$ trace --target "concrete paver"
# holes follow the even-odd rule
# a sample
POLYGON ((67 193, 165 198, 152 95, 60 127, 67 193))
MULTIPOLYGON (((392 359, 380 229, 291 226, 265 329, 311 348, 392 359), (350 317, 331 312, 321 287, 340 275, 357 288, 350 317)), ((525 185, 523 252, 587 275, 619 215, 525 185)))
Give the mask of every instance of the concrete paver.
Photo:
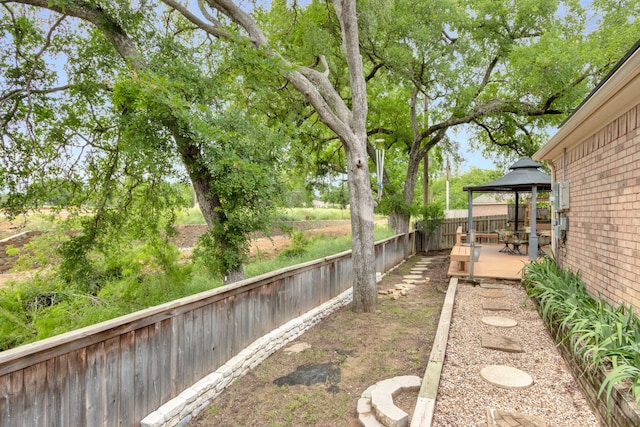
POLYGON ((495 409, 487 409, 487 427, 547 427, 547 423, 542 419, 538 417, 495 409))
POLYGON ((508 304, 503 302, 499 300, 488 300, 483 302, 483 306, 482 304, 484 310, 497 311, 511 311, 512 309, 508 304))
POLYGON ((505 296, 505 293, 499 290, 495 290, 491 289, 493 290, 486 290, 479 293, 480 297, 491 298, 501 298, 505 296))
POLYGON ((522 345, 517 341, 512 338, 500 335, 483 334, 481 338, 481 346, 484 348, 514 353, 519 353, 523 352, 522 345))

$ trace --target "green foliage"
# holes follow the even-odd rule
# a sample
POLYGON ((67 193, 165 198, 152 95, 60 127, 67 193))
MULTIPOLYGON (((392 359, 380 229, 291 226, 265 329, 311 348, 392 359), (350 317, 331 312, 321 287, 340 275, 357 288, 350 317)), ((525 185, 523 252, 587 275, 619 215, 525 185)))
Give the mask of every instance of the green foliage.
MULTIPOLYGON (((321 258, 348 250, 352 249, 352 243, 351 236, 331 237, 330 236, 318 235, 310 239, 305 252, 293 257, 276 257, 275 259, 260 261, 255 263, 251 263, 246 266, 245 273, 247 277, 252 277, 267 273, 275 270, 321 258)), ((390 237, 394 235, 394 231, 385 226, 377 226, 376 224, 374 231, 375 240, 379 240, 390 237)))
POLYGON ((382 198, 376 209, 379 212, 385 215, 389 215, 393 213, 400 213, 404 215, 409 216, 416 213, 419 209, 416 204, 405 203, 404 196, 400 193, 395 193, 386 196, 382 198))
POLYGON ((349 192, 347 186, 344 182, 338 185, 329 185, 323 188, 321 192, 321 200, 331 205, 339 207, 344 209, 348 206, 349 202, 349 192))
POLYGON ((176 213, 176 225, 188 225, 207 224, 202 213, 198 208, 189 208, 187 209, 182 209, 176 213))
MULTIPOLYGON (((464 187, 485 184, 501 177, 504 173, 499 170, 488 170, 472 167, 470 170, 458 176, 452 176, 449 181, 449 188, 450 198, 449 203, 450 209, 468 209, 468 193, 463 190, 464 187)), ((441 177, 431 180, 431 186, 434 195, 433 202, 444 206, 446 202, 446 177, 441 177)))
POLYGON ((538 301, 541 315, 546 323, 562 328, 573 352, 582 363, 586 370, 591 373, 602 367, 607 373, 598 394, 606 393, 608 404, 613 388, 617 385, 630 389, 637 403, 640 403, 640 320, 634 312, 633 308, 623 305, 615 306, 603 300, 595 299, 588 294, 582 281, 577 274, 560 269, 551 258, 545 258, 541 261, 530 263, 525 268, 523 283, 529 296, 538 301))
MULTIPOLYGON (((54 228, 54 229, 34 238, 22 248, 11 251, 19 256, 13 267, 12 271, 25 271, 35 269, 40 269, 59 264, 61 260, 59 250, 60 246, 70 238, 61 228, 54 228)), ((9 254, 8 248, 6 253, 9 254)))
MULTIPOLYGON (((110 262, 111 269, 118 269, 118 274, 107 275, 103 270, 97 271, 104 276, 100 289, 93 293, 60 279, 55 270, 45 270, 30 279, 0 289, 0 351, 110 319, 220 286, 222 282, 219 277, 212 278, 208 267, 200 262, 180 266, 175 264, 173 257, 177 256, 177 250, 171 247, 165 248, 146 245, 122 252, 110 262)), ((351 236, 336 238, 317 236, 310 240, 294 237, 296 247, 304 247, 304 251, 266 261, 258 261, 247 266, 247 276, 251 277, 303 262, 324 257, 350 249, 351 245, 351 236)), ((394 233, 386 228, 376 227, 376 239, 390 237, 394 233)))
POLYGON ((444 209, 442 205, 436 203, 433 203, 422 206, 420 209, 420 221, 418 226, 420 231, 425 233, 429 236, 433 235, 433 234, 441 224, 444 218, 444 209))
POLYGON ((281 257, 285 257, 292 258, 300 256, 306 253, 309 242, 302 231, 298 230, 291 232, 290 245, 277 256, 281 257))

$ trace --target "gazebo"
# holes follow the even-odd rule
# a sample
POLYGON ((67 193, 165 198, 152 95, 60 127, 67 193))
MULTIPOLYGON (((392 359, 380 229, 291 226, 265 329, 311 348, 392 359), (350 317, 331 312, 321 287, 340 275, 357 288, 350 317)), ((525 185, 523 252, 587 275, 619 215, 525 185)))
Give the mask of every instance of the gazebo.
MULTIPOLYGON (((515 193, 516 202, 515 209, 516 218, 515 227, 517 233, 518 203, 518 197, 520 193, 532 193, 531 204, 535 211, 537 191, 551 191, 551 176, 539 169, 542 166, 528 157, 523 157, 509 167, 511 171, 502 177, 494 181, 481 185, 464 187, 463 190, 468 192, 468 231, 472 230, 473 224, 472 205, 473 193, 484 192, 504 192, 515 193)), ((536 214, 530 215, 529 260, 535 260, 538 256, 538 239, 536 229, 536 214)))

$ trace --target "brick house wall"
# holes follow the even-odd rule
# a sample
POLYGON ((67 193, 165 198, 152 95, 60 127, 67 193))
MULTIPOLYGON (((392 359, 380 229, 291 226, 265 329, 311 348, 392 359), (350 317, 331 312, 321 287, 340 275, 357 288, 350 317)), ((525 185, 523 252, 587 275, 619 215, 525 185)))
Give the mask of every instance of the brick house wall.
POLYGON ((552 236, 556 258, 562 267, 579 273, 591 296, 604 298, 615 305, 623 303, 640 312, 640 39, 624 56, 569 117, 545 145, 533 157, 536 161, 544 160, 552 167, 552 182, 566 181, 569 186, 569 207, 561 213, 551 212, 554 220, 559 221, 564 216, 569 220, 564 245, 556 229, 552 236))
POLYGON ((564 157, 553 159, 553 182, 565 180, 570 183, 570 207, 566 214, 569 219, 569 228, 565 245, 557 248, 558 260, 562 266, 580 274, 591 295, 603 297, 616 305, 622 302, 634 306, 636 311, 640 310, 640 101, 639 103, 566 151, 564 157))

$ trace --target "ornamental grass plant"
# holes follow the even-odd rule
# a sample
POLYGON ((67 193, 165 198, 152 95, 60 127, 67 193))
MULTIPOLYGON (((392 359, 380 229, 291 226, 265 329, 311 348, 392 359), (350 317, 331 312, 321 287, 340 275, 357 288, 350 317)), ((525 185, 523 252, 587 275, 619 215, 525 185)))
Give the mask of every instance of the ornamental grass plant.
POLYGON ((599 390, 599 395, 605 394, 609 406, 613 389, 617 385, 630 392, 636 402, 640 406, 640 321, 633 308, 621 304, 616 306, 603 299, 595 299, 585 290, 585 284, 576 273, 561 269, 553 259, 547 257, 526 266, 523 281, 528 296, 538 302, 540 314, 548 325, 562 330, 573 354, 588 374, 592 375, 602 368, 606 375, 599 390))

